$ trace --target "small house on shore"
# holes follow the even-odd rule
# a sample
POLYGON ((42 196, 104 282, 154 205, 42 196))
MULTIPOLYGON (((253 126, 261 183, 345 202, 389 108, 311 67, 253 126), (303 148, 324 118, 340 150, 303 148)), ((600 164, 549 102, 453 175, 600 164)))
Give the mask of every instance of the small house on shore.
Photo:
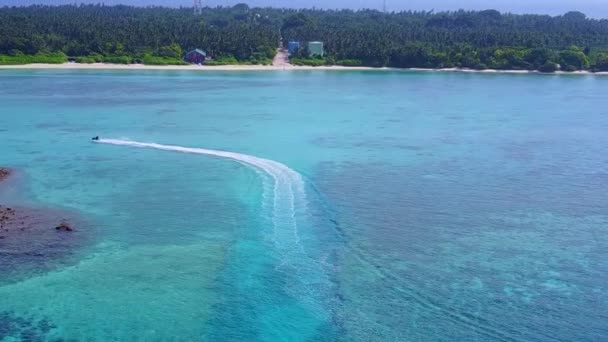
POLYGON ((310 41, 312 42, 308 42, 308 48, 310 57, 318 56, 323 57, 324 57, 324 46, 323 42, 317 41, 310 41))
POLYGON ((203 64, 207 58, 207 53, 199 49, 194 49, 186 54, 184 57, 184 61, 189 63, 196 64, 203 64))

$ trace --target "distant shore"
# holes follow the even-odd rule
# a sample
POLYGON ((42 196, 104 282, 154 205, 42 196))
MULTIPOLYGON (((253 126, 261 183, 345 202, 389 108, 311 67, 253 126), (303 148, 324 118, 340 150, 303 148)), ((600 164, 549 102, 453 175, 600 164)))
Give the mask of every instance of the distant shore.
POLYGON ((467 73, 473 73, 496 74, 521 74, 544 75, 597 75, 604 76, 608 75, 608 72, 593 72, 584 70, 569 72, 561 71, 557 71, 552 73, 548 73, 542 72, 535 70, 508 70, 488 69, 480 70, 461 68, 451 68, 435 69, 413 68, 409 68, 407 69, 394 69, 397 70, 422 71, 423 72, 444 72, 467 73))
POLYGON ((132 64, 115 64, 97 63, 91 64, 65 63, 63 64, 34 64, 12 65, 0 65, 0 69, 53 69, 109 70, 176 70, 199 71, 269 71, 292 70, 383 70, 379 68, 359 67, 331 66, 321 66, 317 67, 307 66, 281 65, 226 65, 216 66, 194 65, 154 65, 132 64))
POLYGON ((494 74, 528 74, 551 75, 596 75, 607 76, 608 72, 597 72, 583 71, 567 72, 559 71, 552 73, 543 73, 538 71, 524 70, 498 70, 492 69, 478 70, 459 68, 431 69, 417 68, 387 68, 359 67, 335 66, 320 66, 316 67, 310 66, 280 65, 229 65, 217 66, 183 65, 164 65, 160 66, 156 65, 130 64, 126 65, 120 64, 113 64, 97 63, 91 64, 65 63, 63 64, 35 64, 13 65, 0 65, 0 70, 7 69, 49 69, 72 70, 173 70, 196 71, 300 71, 321 70, 352 71, 356 70, 379 71, 403 71, 436 72, 475 73, 494 74))

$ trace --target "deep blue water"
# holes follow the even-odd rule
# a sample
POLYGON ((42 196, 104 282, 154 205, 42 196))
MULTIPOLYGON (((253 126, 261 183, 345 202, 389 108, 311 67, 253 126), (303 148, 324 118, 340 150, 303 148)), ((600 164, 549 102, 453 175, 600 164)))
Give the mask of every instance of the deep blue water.
POLYGON ((0 242, 0 341, 38 340, 135 341, 232 341, 600 341, 608 339, 608 153, 608 78, 589 76, 494 75, 397 72, 322 72, 0 71, 0 165, 17 169, 17 179, 0 187, 0 203, 79 214, 78 242, 66 246, 36 245, 37 253, 24 253, 4 238, 0 242), (107 140, 94 144, 89 139, 96 134, 107 140), (161 144, 138 146, 132 141, 161 144))

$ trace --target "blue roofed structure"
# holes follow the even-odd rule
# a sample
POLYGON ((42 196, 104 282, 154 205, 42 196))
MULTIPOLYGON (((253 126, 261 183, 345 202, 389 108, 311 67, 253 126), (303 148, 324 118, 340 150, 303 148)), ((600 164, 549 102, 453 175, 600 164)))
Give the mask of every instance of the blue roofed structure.
POLYGON ((297 51, 300 47, 300 42, 296 41, 292 41, 288 42, 288 52, 291 54, 297 51))

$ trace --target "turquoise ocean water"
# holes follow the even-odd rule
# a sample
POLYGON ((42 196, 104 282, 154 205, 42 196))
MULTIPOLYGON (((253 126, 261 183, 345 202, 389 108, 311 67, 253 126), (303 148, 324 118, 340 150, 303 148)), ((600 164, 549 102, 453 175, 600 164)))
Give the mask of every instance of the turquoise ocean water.
POLYGON ((0 71, 0 165, 17 169, 16 181, 0 190, 0 203, 53 208, 79 214, 84 222, 75 236, 83 240, 57 256, 42 245, 37 253, 10 254, 0 245, 0 341, 592 341, 608 340, 608 78, 579 76, 481 75, 401 72, 267 72, 55 71, 0 71), (90 143, 92 135, 112 140, 90 143))

